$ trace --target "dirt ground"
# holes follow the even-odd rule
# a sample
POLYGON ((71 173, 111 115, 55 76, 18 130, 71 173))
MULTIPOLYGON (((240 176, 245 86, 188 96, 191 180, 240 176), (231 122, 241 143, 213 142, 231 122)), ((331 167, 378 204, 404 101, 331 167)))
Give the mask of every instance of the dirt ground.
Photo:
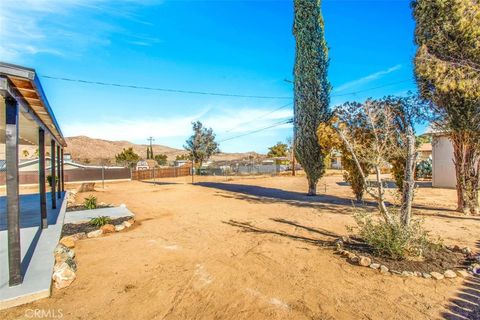
MULTIPOLYGON (((458 315, 458 298, 471 304, 480 299, 480 283, 475 279, 456 279, 439 281, 381 274, 374 270, 351 265, 327 247, 336 237, 347 234, 346 226, 353 225, 350 188, 337 175, 323 178, 318 186, 319 197, 304 197, 306 182, 304 177, 265 177, 250 179, 203 178, 195 185, 189 184, 190 178, 164 179, 158 184, 137 181, 108 184, 105 190, 94 192, 100 202, 124 204, 135 213, 139 224, 129 231, 77 242, 76 251, 78 267, 77 279, 69 288, 53 291, 51 298, 0 312, 0 319, 23 319, 28 309, 61 310, 64 319, 370 319, 466 319, 449 317, 458 315), (465 293, 472 298, 462 298, 465 293)), ((459 216, 452 211, 455 207, 455 190, 418 188, 415 213, 425 218, 426 226, 435 235, 441 236, 446 244, 456 244, 478 249, 480 236, 480 217, 459 216)))

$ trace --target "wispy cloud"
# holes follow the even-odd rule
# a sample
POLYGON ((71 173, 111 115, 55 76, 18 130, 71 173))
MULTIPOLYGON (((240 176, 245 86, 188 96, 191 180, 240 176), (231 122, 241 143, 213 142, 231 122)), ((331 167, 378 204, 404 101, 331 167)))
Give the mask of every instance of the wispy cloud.
POLYGON ((111 36, 116 33, 120 33, 125 36, 125 41, 137 41, 145 45, 158 42, 158 39, 129 34, 128 30, 124 30, 116 24, 108 23, 109 19, 128 19, 136 23, 144 23, 133 14, 137 7, 159 3, 159 1, 144 1, 136 2, 125 0, 112 2, 104 0, 23 0, 21 4, 16 1, 0 1, 0 38, 2 42, 0 49, 0 60, 14 61, 30 55, 35 55, 40 53, 61 56, 79 56, 90 48, 109 45, 111 36))
POLYGON ((384 70, 379 71, 358 79, 345 83, 335 88, 334 89, 335 92, 340 92, 345 90, 363 85, 381 78, 384 76, 399 70, 402 66, 399 64, 384 70))
MULTIPOLYGON (((199 119, 206 127, 212 127, 219 139, 223 139, 262 128, 292 116, 292 110, 280 110, 263 117, 257 121, 249 121, 264 114, 268 110, 256 108, 244 108, 233 110, 230 109, 206 108, 195 114, 187 116, 179 115, 179 116, 152 118, 140 118, 133 120, 120 120, 73 122, 64 121, 64 135, 69 136, 86 135, 91 137, 112 140, 127 140, 135 142, 141 142, 145 140, 145 137, 152 136, 157 139, 178 140, 173 138, 180 138, 179 141, 184 141, 191 133, 191 123, 199 119), (236 128, 228 133, 226 131, 232 128, 236 128)), ((277 127, 279 128, 288 127, 287 125, 277 127)), ((268 135, 269 131, 264 133, 268 135)))

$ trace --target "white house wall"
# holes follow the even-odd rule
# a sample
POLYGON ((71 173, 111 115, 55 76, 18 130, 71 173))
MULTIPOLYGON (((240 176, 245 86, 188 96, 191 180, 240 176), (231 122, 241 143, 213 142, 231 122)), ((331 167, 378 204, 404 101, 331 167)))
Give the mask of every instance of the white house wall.
POLYGON ((446 188, 455 188, 456 184, 456 176, 454 164, 454 154, 452 142, 445 136, 433 136, 432 151, 433 157, 432 161, 433 169, 432 183, 433 187, 446 188))

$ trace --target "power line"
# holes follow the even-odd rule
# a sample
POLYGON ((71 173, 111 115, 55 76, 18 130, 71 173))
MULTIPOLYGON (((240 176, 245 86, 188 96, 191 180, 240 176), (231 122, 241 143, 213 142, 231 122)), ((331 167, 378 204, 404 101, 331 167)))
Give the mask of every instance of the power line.
MULTIPOLYGON (((49 79, 88 84, 93 85, 108 86, 141 90, 157 91, 173 93, 191 94, 202 95, 218 96, 242 98, 271 99, 291 99, 294 97, 278 96, 247 95, 240 94, 230 93, 225 93, 201 91, 197 91, 178 89, 173 89, 156 87, 152 87, 136 85, 132 85, 113 83, 97 81, 90 81, 81 79, 77 79, 62 77, 58 77, 46 75, 42 75, 41 77, 49 79)), ((408 79, 383 85, 365 89, 345 93, 341 94, 332 94, 329 96, 333 97, 353 95, 360 93, 369 91, 394 85, 411 81, 411 79, 408 79)))
POLYGON ((282 125, 286 124, 293 123, 293 119, 287 119, 280 122, 278 122, 269 126, 258 129, 250 132, 232 137, 225 139, 219 141, 219 143, 235 139, 249 135, 263 131, 269 129, 282 125))
POLYGON ((186 90, 174 89, 155 87, 151 87, 143 86, 112 83, 96 81, 91 81, 79 79, 68 78, 62 77, 57 77, 44 75, 40 77, 51 79, 89 84, 96 85, 118 87, 122 88, 137 89, 145 90, 166 92, 175 93, 192 94, 201 95, 222 96, 229 97, 248 98, 267 99, 291 99, 291 97, 279 96, 271 96, 249 95, 236 94, 226 93, 210 92, 198 91, 186 90))
POLYGON ((375 90, 377 89, 386 87, 402 83, 404 83, 412 81, 411 79, 407 79, 409 80, 404 80, 390 83, 378 86, 352 92, 345 93, 341 94, 333 94, 329 96, 333 97, 346 96, 351 95, 355 95, 359 93, 375 90))
POLYGON ((224 132, 229 132, 243 125, 248 124, 259 119, 263 119, 262 118, 275 112, 285 108, 293 104, 293 102, 290 102, 277 108, 261 115, 253 119, 240 123, 229 129, 224 132))

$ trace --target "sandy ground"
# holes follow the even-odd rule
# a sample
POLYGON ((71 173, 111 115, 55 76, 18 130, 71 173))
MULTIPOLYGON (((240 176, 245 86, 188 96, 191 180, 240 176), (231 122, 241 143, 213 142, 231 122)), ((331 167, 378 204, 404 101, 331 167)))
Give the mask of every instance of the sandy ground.
MULTIPOLYGON (((480 296, 480 285, 460 279, 439 281, 378 274, 372 269, 353 266, 324 246, 340 235, 347 234, 346 226, 353 224, 350 188, 342 183, 340 176, 328 176, 319 183, 320 196, 313 198, 303 196, 307 181, 302 177, 273 177, 250 179, 205 178, 197 185, 188 184, 189 178, 163 179, 160 184, 141 182, 110 183, 105 190, 93 193, 102 201, 118 204, 125 203, 136 215, 139 225, 129 231, 78 242, 76 248, 78 267, 77 279, 69 288, 53 291, 52 297, 31 304, 0 312, 0 319, 23 319, 31 309, 60 310, 64 319, 440 319, 455 315, 454 301, 473 285, 472 301, 480 296)), ((476 248, 480 235, 480 218, 455 215, 450 209, 455 208, 455 190, 421 188, 417 190, 416 213, 425 217, 427 227, 435 235, 442 236, 446 244, 459 244, 476 248)))

